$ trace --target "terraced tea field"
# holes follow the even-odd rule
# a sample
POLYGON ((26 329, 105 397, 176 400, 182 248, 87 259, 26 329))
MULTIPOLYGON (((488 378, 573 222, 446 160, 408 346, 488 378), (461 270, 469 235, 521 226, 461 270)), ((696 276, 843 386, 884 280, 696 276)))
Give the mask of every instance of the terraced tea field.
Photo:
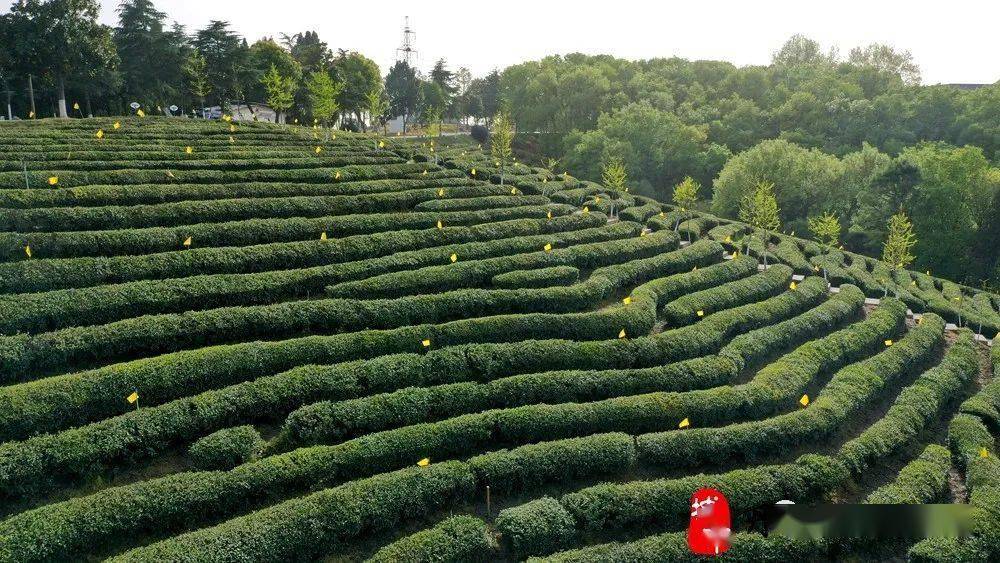
POLYGON ((813 243, 781 234, 745 255, 746 225, 699 214, 674 229, 680 211, 654 201, 522 164, 503 178, 476 146, 455 140, 444 146, 301 128, 144 118, 27 122, 0 125, 0 443, 0 561, 179 561, 376 560, 380 561, 515 560, 537 555, 563 561, 685 559, 689 498, 702 485, 725 492, 736 517, 730 559, 808 560, 869 555, 952 561, 996 558, 1000 536, 1000 466, 995 445, 1000 427, 1000 348, 987 345, 1000 328, 1000 297, 848 253, 823 251, 813 243), (887 545, 787 539, 744 531, 750 513, 785 498, 798 502, 967 503, 974 507, 974 536, 887 545))

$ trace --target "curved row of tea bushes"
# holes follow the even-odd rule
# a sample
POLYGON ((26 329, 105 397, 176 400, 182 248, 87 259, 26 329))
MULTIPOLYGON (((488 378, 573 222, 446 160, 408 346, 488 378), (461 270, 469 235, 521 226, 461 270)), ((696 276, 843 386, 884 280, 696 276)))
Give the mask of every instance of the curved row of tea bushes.
MULTIPOLYGON (((5 352, 0 363, 0 380, 13 381, 27 374, 39 375, 83 365, 95 358, 107 363, 203 346, 257 338, 278 339, 303 334, 324 334, 354 331, 362 327, 366 329, 390 329, 402 326, 444 322, 457 319, 495 315, 541 313, 565 313, 583 310, 618 288, 612 282, 601 283, 603 276, 593 276, 587 282, 557 292, 535 289, 518 290, 458 289, 435 294, 376 300, 331 299, 290 301, 266 305, 230 307, 170 314, 147 315, 105 324, 70 328, 34 335, 0 336, 0 349, 5 352)), ((577 250, 587 251, 578 246, 559 250, 572 261, 577 250)))
MULTIPOLYGON (((224 199, 201 201, 185 201, 148 205, 81 207, 57 207, 9 210, 0 209, 0 230, 24 232, 43 231, 70 231, 179 226, 192 223, 261 218, 314 217, 333 214, 406 212, 427 201, 447 201, 439 198, 437 188, 418 188, 387 193, 352 195, 275 197, 224 199)), ((501 188, 487 185, 475 185, 452 191, 450 197, 470 198, 475 201, 482 201, 481 196, 497 193, 501 188)), ((528 205, 545 205, 550 201, 542 196, 498 196, 504 198, 505 207, 528 205)), ((458 205, 438 211, 472 210, 502 206, 496 205, 470 205, 458 205)))
MULTIPOLYGON (((860 475, 870 467, 891 454, 900 441, 915 439, 926 426, 940 415, 941 409, 958 395, 978 373, 979 359, 972 333, 966 330, 961 333, 938 365, 920 374, 913 383, 903 389, 887 412, 860 435, 843 446, 836 457, 856 475, 860 475)), ((929 319, 920 324, 933 321, 929 319)))
MULTIPOLYGON (((369 477, 362 451, 352 455, 351 467, 331 465, 330 452, 314 448, 268 458, 225 472, 189 472, 119 487, 26 511, 0 522, 0 561, 46 561, 79 557, 99 545, 120 549, 134 544, 144 535, 184 530, 192 524, 258 508, 263 502, 340 482, 347 483, 277 504, 210 528, 202 529, 125 554, 140 558, 149 553, 164 553, 195 537, 221 539, 236 531, 241 537, 237 543, 252 539, 242 527, 242 521, 273 522, 279 526, 255 527, 261 535, 296 550, 326 549, 318 537, 301 544, 302 536, 273 538, 300 517, 314 519, 322 515, 309 507, 325 507, 331 517, 347 514, 347 526, 295 527, 297 534, 322 529, 343 539, 370 532, 385 519, 389 525, 401 519, 429 514, 439 507, 481 499, 487 484, 495 491, 511 492, 552 482, 601 476, 635 464, 634 441, 627 434, 605 434, 491 452, 463 462, 447 461, 369 477), (419 506, 424 490, 431 501, 423 507, 419 506)), ((259 544, 226 553, 244 553, 255 561, 268 557, 259 544)))
POLYGON ((526 195, 520 194, 492 195, 495 191, 504 189, 499 186, 493 186, 490 191, 484 190, 482 195, 474 193, 467 194, 468 190, 464 189, 456 195, 460 194, 464 197, 441 198, 435 199, 423 199, 414 203, 412 207, 416 211, 461 211, 508 207, 520 205, 543 205, 551 202, 548 197, 540 195, 526 195))
POLYGON ((0 163, 0 183, 4 178, 4 174, 20 172, 23 180, 23 170, 27 169, 29 178, 39 170, 44 174, 92 174, 100 178, 104 173, 124 170, 133 171, 160 170, 167 168, 180 171, 241 171, 266 169, 289 170, 336 167, 353 165, 370 166, 401 163, 398 156, 388 151, 360 153, 341 153, 335 149, 315 154, 315 147, 305 148, 294 157, 272 157, 262 152, 248 158, 218 158, 219 155, 203 155, 198 151, 194 151, 183 160, 170 162, 166 167, 162 161, 146 160, 125 161, 81 160, 63 160, 55 162, 35 162, 27 159, 23 165, 19 162, 0 163))
POLYGON ((572 230, 587 226, 589 222, 579 220, 580 215, 551 219, 525 219, 460 226, 381 232, 320 241, 318 234, 313 240, 232 247, 199 247, 186 250, 134 256, 39 259, 0 263, 0 293, 23 293, 121 283, 150 279, 162 279, 226 273, 249 273, 265 271, 295 269, 367 259, 404 251, 439 246, 572 230))
POLYGON ((572 266, 556 266, 552 267, 530 270, 517 270, 496 275, 492 278, 491 282, 494 287, 508 289, 539 288, 570 285, 576 283, 579 279, 579 270, 572 266))
POLYGON ((700 291, 684 295, 670 302, 661 309, 661 313, 669 325, 677 326, 694 322, 706 314, 731 307, 743 302, 760 300, 777 294, 789 288, 792 277, 792 269, 783 265, 775 265, 760 274, 700 291))
POLYGON ((456 252, 457 262, 381 274, 328 286, 325 292, 332 297, 362 299, 385 298, 471 287, 487 287, 495 275, 511 271, 563 265, 571 265, 579 269, 588 269, 650 257, 674 250, 679 242, 671 232, 643 237, 635 236, 640 226, 629 223, 618 223, 608 227, 608 231, 628 232, 634 237, 601 244, 581 244, 567 249, 557 240, 538 244, 537 251, 533 253, 478 260, 466 260, 456 252), (543 250, 546 243, 553 247, 549 253, 543 250))
POLYGON ((933 503, 944 497, 948 487, 948 471, 951 466, 950 452, 945 447, 935 444, 929 444, 918 457, 903 467, 893 481, 873 491, 864 502, 871 504, 924 504, 933 503))
POLYGON ((367 560, 371 563, 428 562, 453 563, 468 562, 472 563, 492 561, 497 544, 488 525, 483 520, 470 516, 453 516, 442 521, 433 527, 404 537, 380 549, 367 560))
MULTIPOLYGON (((591 342, 531 341, 512 344, 476 344, 433 350, 423 355, 405 354, 329 366, 302 366, 277 375, 248 380, 289 365, 326 361, 313 347, 284 342, 274 345, 242 345, 197 359, 193 353, 187 361, 165 363, 162 370, 137 369, 132 375, 147 404, 158 403, 150 379, 175 373, 174 377, 205 378, 207 384, 219 385, 221 376, 246 382, 127 413, 125 403, 109 403, 96 396, 90 408, 108 410, 107 415, 126 412, 117 417, 67 431, 0 446, 0 476, 6 476, 0 489, 8 494, 24 496, 51 486, 53 481, 84 475, 96 468, 130 456, 155 453, 204 433, 255 417, 285 413, 306 402, 324 399, 345 399, 408 387, 467 381, 486 381, 536 370, 622 368, 670 362, 708 353, 719 347, 736 332, 767 326, 812 307, 826 296, 820 289, 811 297, 800 291, 716 314, 699 324, 645 338, 591 342)), ((449 325, 476 327, 492 321, 475 319, 440 325, 432 342, 437 342, 449 325)), ((120 372, 108 369, 106 387, 122 386, 120 372)), ((431 331, 423 327, 395 331, 415 339, 431 331)), ((337 355, 344 360, 364 356, 360 349, 345 349, 337 355)), ((372 337, 364 333, 350 336, 359 346, 373 342, 372 337)), ((385 353, 401 346, 385 339, 378 348, 385 353)), ((73 391, 70 386, 54 397, 53 405, 73 391)), ((57 427, 65 422, 66 415, 48 421, 57 427)), ((192 395, 192 391, 166 389, 178 395, 192 395)), ((503 336, 510 336, 511 324, 505 323, 503 336)), ((25 419, 23 413, 10 419, 12 423, 25 419)), ((322 336, 302 340, 316 344, 322 336)), ((339 337, 327 337, 333 344, 339 337)))
MULTIPOLYGON (((237 274, 213 274, 163 280, 145 280, 110 285, 27 294, 0 295, 0 332, 44 332, 75 325, 101 324, 140 315, 239 305, 265 304, 322 290, 325 284, 359 279, 402 270, 428 267, 435 264, 449 264, 449 254, 462 255, 463 262, 502 257, 489 263, 499 269, 517 269, 523 263, 554 265, 565 264, 572 257, 566 247, 608 244, 612 250, 639 245, 628 238, 635 233, 635 224, 612 225, 427 248, 356 261, 299 269, 237 274), (541 250, 546 243, 562 246, 558 253, 546 254, 541 250)), ((666 239, 660 239, 645 247, 666 244, 666 239)), ((561 222, 568 229, 583 225, 561 222)), ((614 256, 620 262, 623 256, 614 256)))
MULTIPOLYGON (((277 242, 288 242, 317 239, 324 230, 332 238, 391 231, 435 228, 438 220, 445 226, 467 226, 480 223, 527 218, 545 218, 550 211, 554 218, 568 215, 576 209, 569 206, 550 204, 545 206, 521 206, 513 208, 443 213, 365 214, 274 219, 255 219, 194 224, 175 227, 161 227, 100 231, 75 231, 40 233, 0 233, 0 258, 7 260, 26 260, 24 245, 30 245, 37 259, 95 256, 113 257, 123 255, 139 255, 182 250, 182 242, 188 237, 198 241, 198 247, 244 246, 277 242)), ((597 226, 605 221, 598 215, 589 215, 581 218, 590 221, 589 226, 597 226)))
MULTIPOLYGON (((752 355, 778 352, 795 343, 800 344, 820 335, 854 316, 863 304, 863 295, 846 292, 789 320, 741 335, 725 346, 718 356, 705 357, 653 368, 598 371, 560 371, 502 378, 485 383, 467 382, 431 387, 410 387, 390 393, 337 402, 325 401, 300 408, 288 417, 283 437, 287 444, 327 443, 362 434, 484 410, 542 403, 589 402, 603 399, 666 391, 686 391, 726 383, 737 375, 752 355)), ((657 395, 657 415, 671 418, 663 410, 668 407, 696 416, 704 408, 726 412, 725 404, 704 399, 714 391, 657 395)), ((784 365, 777 365, 774 371, 788 368, 784 365)), ((710 414, 698 418, 705 422, 710 414)))
POLYGON ((342 172, 341 180, 325 184, 307 183, 263 183, 259 182, 212 184, 172 184, 168 191, 161 185, 95 185, 66 189, 0 190, 0 207, 7 208, 64 207, 77 206, 86 207, 170 203, 168 202, 261 197, 282 197, 320 195, 339 195, 392 192, 418 188, 443 188, 447 191, 464 189, 474 183, 466 177, 441 176, 448 172, 433 170, 428 175, 408 173, 395 175, 388 179, 359 179, 347 180, 347 171, 342 172))
MULTIPOLYGON (((609 561, 628 561, 632 563, 660 563, 664 561, 697 563, 705 560, 705 556, 694 555, 691 551, 684 532, 672 532, 648 537, 636 541, 602 544, 561 552, 541 558, 529 558, 530 563, 548 562, 557 563, 595 563, 609 561)), ((756 533, 735 533, 730 538, 730 549, 716 558, 721 561, 752 561, 782 563, 815 561, 824 556, 836 557, 839 552, 831 550, 829 544, 820 540, 796 540, 779 535, 762 536, 756 533)))

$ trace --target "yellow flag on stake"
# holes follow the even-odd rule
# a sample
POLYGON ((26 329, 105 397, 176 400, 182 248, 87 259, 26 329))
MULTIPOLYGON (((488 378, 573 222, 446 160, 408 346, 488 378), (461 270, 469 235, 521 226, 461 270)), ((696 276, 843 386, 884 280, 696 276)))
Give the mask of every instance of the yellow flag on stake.
POLYGON ((627 305, 631 303, 632 299, 630 296, 627 296, 623 298, 623 304, 627 305))
POLYGON ((32 257, 32 253, 30 245, 26 245, 25 248, 25 252, 28 258, 30 258, 32 257))
POLYGON ((890 346, 893 344, 893 340, 889 339, 888 339, 884 341, 885 346, 890 346))
POLYGON ((417 462, 417 465, 421 467, 425 467, 429 465, 431 463, 430 462, 429 458, 423 458, 417 462))
POLYGON ((619 334, 618 337, 619 339, 623 339, 626 337, 626 333, 625 329, 622 329, 619 334))
POLYGON ((457 258, 457 254, 453 253, 450 257, 450 261, 453 263, 457 261, 458 257, 457 258))
POLYGON ((48 184, 51 185, 57 185, 59 180, 58 176, 53 176, 48 178, 48 184))
POLYGON ((102 129, 98 129, 96 133, 95 132, 95 137, 98 139, 102 139, 104 135, 104 133, 102 129))
POLYGON ((137 392, 133 391, 127 398, 127 401, 131 404, 135 404, 139 397, 137 392))
POLYGON ((320 240, 327 240, 327 235, 326 231, 324 231, 321 233, 320 240))
POLYGON ((422 346, 425 347, 430 347, 431 343, 431 340, 429 339, 426 339, 422 340, 422 346))
POLYGON ((805 394, 800 398, 799 403, 804 407, 808 406, 808 405, 810 401, 809 396, 805 394))
POLYGON ((186 238, 183 243, 183 246, 188 247, 190 247, 192 243, 192 237, 190 236, 186 238))
POLYGON ((684 418, 678 425, 678 428, 686 428, 690 426, 690 422, 688 418, 684 418))

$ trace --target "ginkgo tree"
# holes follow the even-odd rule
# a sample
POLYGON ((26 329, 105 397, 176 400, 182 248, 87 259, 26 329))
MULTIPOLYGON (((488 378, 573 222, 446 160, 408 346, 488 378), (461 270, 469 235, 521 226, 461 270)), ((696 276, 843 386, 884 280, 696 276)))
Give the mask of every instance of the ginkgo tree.
POLYGON ((513 124, 509 112, 505 109, 501 109, 494 117, 490 139, 490 152, 499 169, 501 187, 504 183, 506 168, 513 158, 512 147, 514 132, 513 124))
MULTIPOLYGON (((826 212, 822 215, 817 217, 808 218, 808 227, 816 239, 827 253, 838 247, 841 233, 841 226, 839 218, 833 213, 826 212)), ((823 269, 824 279, 828 281, 828 276, 827 269, 824 264, 823 269)))
POLYGON ((280 123, 284 123, 284 115, 287 110, 291 108, 294 102, 294 96, 296 88, 296 82, 293 76, 285 77, 281 75, 273 63, 267 72, 261 77, 260 81, 266 91, 268 104, 276 113, 276 121, 280 123))
POLYGON ((615 214, 615 205, 620 193, 627 192, 626 184, 628 179, 626 167, 620 157, 611 157, 606 160, 602 166, 602 182, 609 192, 612 205, 611 212, 612 218, 615 214))
MULTIPOLYGON (((698 202, 698 193, 700 186, 692 177, 688 176, 674 188, 673 199, 674 204, 678 207, 681 213, 676 219, 674 231, 678 232, 680 224, 690 216, 693 216, 690 209, 698 202)), ((689 228, 688 233, 688 241, 691 242, 691 232, 689 228)))
POLYGON ((389 107, 389 101, 385 94, 380 84, 370 90, 365 97, 365 108, 369 115, 369 120, 373 128, 382 127, 385 134, 384 128, 387 122, 387 114, 389 107))
POLYGON ((774 191, 774 183, 761 181, 757 183, 753 190, 742 198, 738 218, 754 227, 754 231, 747 239, 747 253, 749 254, 751 242, 755 236, 760 235, 762 245, 761 252, 765 268, 767 264, 767 246, 774 232, 780 228, 779 209, 774 191))
MULTIPOLYGON (((893 274, 894 279, 897 271, 910 265, 915 259, 912 250, 917 243, 917 239, 914 233, 912 224, 905 212, 901 209, 890 218, 887 225, 887 238, 883 246, 882 260, 887 263, 893 274)), ((898 287, 896 293, 898 297, 898 287)))

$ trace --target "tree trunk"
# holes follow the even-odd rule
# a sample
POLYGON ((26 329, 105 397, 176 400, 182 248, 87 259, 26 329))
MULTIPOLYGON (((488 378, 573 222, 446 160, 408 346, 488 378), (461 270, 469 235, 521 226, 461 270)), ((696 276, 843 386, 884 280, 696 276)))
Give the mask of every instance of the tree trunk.
POLYGON ((4 82, 4 86, 6 91, 7 105, 7 119, 12 121, 12 106, 11 102, 12 98, 12 93, 9 87, 7 80, 5 78, 4 82))
POLYGON ((60 118, 68 118, 65 94, 65 80, 62 74, 57 75, 57 87, 58 109, 58 114, 60 118))
POLYGON ((29 73, 28 78, 28 86, 30 102, 30 112, 33 116, 37 117, 35 102, 34 93, 33 88, 32 77, 29 73))
POLYGON ((92 108, 91 103, 91 99, 89 94, 89 90, 85 90, 85 102, 87 117, 92 118, 93 116, 92 108))

